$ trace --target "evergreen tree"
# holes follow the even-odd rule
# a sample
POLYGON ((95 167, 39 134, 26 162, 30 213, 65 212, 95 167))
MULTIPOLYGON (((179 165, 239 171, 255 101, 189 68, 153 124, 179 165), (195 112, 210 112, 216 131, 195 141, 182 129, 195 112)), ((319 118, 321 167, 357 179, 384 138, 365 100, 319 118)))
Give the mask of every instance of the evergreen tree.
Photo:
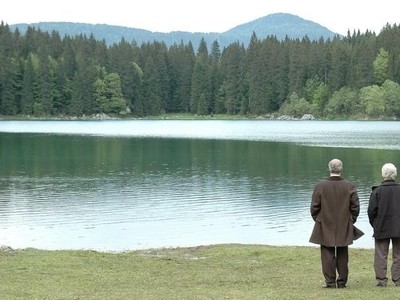
POLYGON ((350 45, 344 43, 339 40, 336 40, 331 44, 332 48, 332 61, 331 70, 328 76, 329 84, 332 90, 336 91, 348 84, 350 76, 350 68, 351 64, 350 60, 351 54, 350 56, 351 49, 350 45))
POLYGON ((63 67, 58 64, 55 66, 54 83, 53 102, 54 112, 57 114, 66 114, 69 101, 71 97, 67 77, 65 76, 63 67))
POLYGON ((34 104, 33 111, 35 116, 48 116, 53 114, 53 77, 51 72, 50 59, 46 51, 41 51, 39 58, 38 81, 38 92, 34 104))
POLYGON ((353 44, 351 54, 351 65, 349 83, 348 81, 347 85, 355 88, 361 88, 370 85, 374 83, 373 78, 373 73, 372 64, 375 57, 375 45, 376 43, 374 35, 365 35, 363 36, 359 33, 351 38, 353 44))
POLYGON ((5 115, 9 115, 14 116, 17 112, 17 107, 16 96, 17 92, 16 88, 17 82, 16 84, 17 70, 15 64, 10 57, 4 57, 0 52, 0 113, 5 115))
POLYGON ((123 84, 121 78, 121 85, 122 93, 126 99, 129 108, 137 114, 143 115, 143 107, 139 108, 140 99, 141 95, 141 91, 143 83, 143 72, 141 68, 134 62, 128 64, 128 73, 124 80, 123 84))
POLYGON ((31 56, 28 56, 28 60, 26 61, 23 76, 23 83, 21 95, 21 113, 25 115, 31 115, 33 112, 33 105, 35 98, 35 92, 36 88, 35 86, 36 78, 31 56))
POLYGON ((169 111, 168 106, 170 103, 171 94, 170 85, 169 87, 170 82, 167 55, 167 48, 165 43, 159 43, 155 42, 154 45, 154 57, 153 57, 155 65, 157 72, 158 91, 160 102, 160 112, 164 112, 169 111))
POLYGON ((199 101, 202 94, 206 99, 208 104, 210 97, 211 84, 210 75, 210 69, 208 57, 208 52, 206 44, 203 38, 200 43, 198 52, 196 58, 192 79, 191 99, 190 104, 192 113, 198 113, 199 101))
POLYGON ((71 100, 69 104, 68 110, 70 114, 75 116, 90 115, 98 111, 95 105, 94 98, 94 83, 96 79, 94 67, 90 66, 83 66, 79 68, 74 77, 71 92, 71 100))
POLYGON ((71 81, 74 79, 75 73, 77 70, 77 65, 75 52, 73 44, 74 42, 71 38, 67 37, 66 36, 63 42, 63 51, 62 56, 60 60, 60 64, 62 67, 64 71, 63 72, 69 81, 71 81))
POLYGON ((225 104, 226 112, 229 114, 236 114, 240 112, 244 114, 247 113, 247 109, 243 105, 247 107, 247 103, 242 102, 247 102, 245 94, 244 83, 245 72, 244 69, 245 49, 237 43, 225 47, 221 60, 221 69, 225 77, 224 80, 225 104))
POLYGON ((142 82, 143 72, 135 61, 137 57, 139 49, 134 45, 130 44, 123 38, 118 45, 114 45, 110 48, 109 53, 109 60, 110 70, 120 76, 122 93, 124 98, 127 100, 130 109, 134 109, 135 104, 138 100, 139 95, 142 82))
POLYGON ((216 114, 225 114, 226 112, 226 104, 225 106, 226 100, 226 93, 225 82, 223 82, 220 86, 218 90, 214 110, 216 114))
POLYGON ((289 52, 288 80, 288 92, 291 93, 295 92, 302 96, 304 86, 306 82, 309 75, 307 71, 308 63, 308 55, 310 47, 310 41, 307 39, 303 39, 302 41, 298 40, 293 41, 290 43, 289 52))
POLYGON ((146 63, 144 67, 143 78, 143 111, 145 115, 157 115, 162 113, 162 94, 159 89, 161 88, 158 84, 159 77, 158 76, 158 71, 154 61, 152 57, 148 57, 146 63))
POLYGON ((199 100, 198 104, 197 113, 199 115, 207 115, 208 113, 207 100, 204 94, 201 94, 199 100))
POLYGON ((285 99, 288 91, 288 69, 284 67, 286 65, 287 55, 286 49, 281 47, 281 45, 275 37, 268 37, 262 44, 261 52, 263 65, 264 67, 262 78, 263 82, 264 98, 263 105, 264 109, 263 113, 270 113, 278 110, 285 99))
POLYGON ((15 48, 15 43, 13 39, 13 35, 10 30, 9 27, 2 22, 0 25, 0 113, 7 115, 14 115, 18 112, 17 97, 18 92, 17 87, 21 84, 18 81, 18 63, 17 52, 15 48))
MULTIPOLYGON (((207 110, 212 114, 215 113, 215 105, 219 86, 221 85, 222 79, 220 68, 220 64, 221 54, 220 47, 218 41, 215 40, 212 44, 211 48, 210 59, 210 85, 211 83, 210 90, 210 97, 207 110)), ((245 55, 243 54, 243 59, 245 55)))
POLYGON ((249 86, 248 98, 249 102, 249 113, 253 115, 259 115, 264 113, 265 111, 263 103, 264 95, 263 82, 264 84, 263 77, 264 67, 261 58, 261 43, 258 39, 255 33, 253 32, 250 42, 248 47, 246 60, 248 68, 247 69, 248 72, 249 86))
POLYGON ((33 28, 34 27, 28 26, 24 36, 21 39, 20 51, 19 51, 23 58, 26 58, 33 53, 37 53, 37 45, 39 41, 37 36, 41 35, 33 28))

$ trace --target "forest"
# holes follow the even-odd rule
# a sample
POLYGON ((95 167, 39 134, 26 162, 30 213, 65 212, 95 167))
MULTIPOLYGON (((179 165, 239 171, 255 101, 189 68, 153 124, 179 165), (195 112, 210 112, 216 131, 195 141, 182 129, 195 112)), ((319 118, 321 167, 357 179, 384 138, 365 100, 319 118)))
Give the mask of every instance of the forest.
POLYGON ((310 114, 320 119, 396 119, 400 117, 400 26, 387 24, 379 34, 372 32, 348 32, 346 37, 336 36, 331 39, 310 40, 307 36, 301 39, 288 39, 278 40, 274 35, 260 39, 254 32, 247 47, 238 42, 230 44, 222 49, 216 40, 209 46, 203 39, 196 50, 190 42, 175 44, 169 47, 162 42, 155 41, 141 44, 121 38, 120 42, 107 46, 104 40, 96 40, 93 35, 62 36, 57 32, 44 32, 29 26, 24 35, 17 30, 12 32, 8 25, 1 21, 0 28, 0 117, 36 117, 40 118, 57 117, 79 117, 101 115, 120 117, 138 117, 157 116, 170 113, 188 113, 199 116, 214 115, 236 115, 250 118, 257 117, 273 117, 285 115, 295 118, 310 114))

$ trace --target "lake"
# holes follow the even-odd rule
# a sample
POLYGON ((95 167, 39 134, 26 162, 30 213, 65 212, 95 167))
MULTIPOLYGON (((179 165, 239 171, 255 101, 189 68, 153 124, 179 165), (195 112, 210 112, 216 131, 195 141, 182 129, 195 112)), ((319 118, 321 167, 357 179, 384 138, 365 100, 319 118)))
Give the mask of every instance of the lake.
POLYGON ((366 233, 352 247, 373 248, 372 232, 366 213, 371 186, 380 183, 380 167, 388 161, 400 166, 400 123, 372 121, 288 121, 266 120, 238 121, 109 120, 103 121, 4 121, 0 122, 0 244, 16 248, 32 247, 42 249, 92 249, 102 251, 117 251, 165 247, 180 247, 228 243, 313 246, 308 241, 313 225, 309 210, 311 194, 315 183, 328 175, 327 162, 334 157, 342 159, 344 166, 343 176, 357 185, 361 203, 361 213, 356 225, 366 233))

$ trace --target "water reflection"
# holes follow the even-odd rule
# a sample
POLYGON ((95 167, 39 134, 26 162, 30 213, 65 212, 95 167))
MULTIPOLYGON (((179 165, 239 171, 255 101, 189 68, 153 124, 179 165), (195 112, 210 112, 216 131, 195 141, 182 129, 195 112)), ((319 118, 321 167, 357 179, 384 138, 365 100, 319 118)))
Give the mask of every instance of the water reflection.
POLYGON ((272 120, 254 121, 216 121, 208 120, 201 121, 161 120, 157 121, 151 120, 136 120, 132 121, 116 120, 113 121, 0 121, 0 132, 21 133, 36 133, 103 136, 128 137, 186 138, 242 140, 259 141, 286 142, 315 146, 330 147, 370 148, 375 149, 400 149, 399 138, 400 138, 399 123, 395 121, 281 121, 272 120))
MULTIPOLYGON (((380 183, 380 166, 387 161, 398 162, 397 141, 392 140, 378 149, 371 149, 371 136, 389 127, 394 136, 399 135, 392 123, 374 123, 371 132, 349 127, 348 132, 360 132, 354 139, 361 147, 344 147, 342 143, 350 143, 346 133, 342 142, 330 135, 341 125, 335 124, 324 138, 322 133, 314 134, 321 126, 314 127, 301 121, 302 144, 293 130, 288 132, 287 122, 281 129, 276 122, 264 136, 295 136, 293 143, 271 141, 259 137, 261 122, 222 122, 216 128, 226 128, 227 136, 237 132, 239 137, 254 125, 255 140, 235 138, 181 138, 137 136, 133 134, 120 136, 119 131, 112 135, 110 129, 105 129, 107 124, 130 127, 140 127, 145 123, 84 122, 83 130, 93 131, 97 123, 106 134, 77 134, 76 122, 46 122, 33 123, 36 131, 24 133, 28 128, 24 122, 22 127, 0 123, 0 162, 0 244, 16 247, 33 247, 51 249, 71 249, 90 248, 104 250, 114 250, 224 243, 253 243, 277 245, 309 245, 308 238, 313 224, 309 212, 310 195, 315 182, 327 175, 327 161, 333 157, 340 157, 344 162, 344 175, 359 186, 362 208, 358 226, 367 234, 354 245, 360 247, 372 247, 371 230, 367 221, 366 208, 371 184, 380 183), (324 140, 342 147, 309 146, 317 140, 324 140), (43 129, 52 130, 64 128, 65 123, 72 127, 71 132, 42 133, 43 129), (35 127, 40 123, 41 130, 35 127), (313 141, 307 146, 301 145, 313 141)), ((161 125, 160 132, 173 132, 164 122, 147 122, 150 132, 155 132, 155 124, 161 125)), ((198 122, 196 132, 200 132, 204 129, 198 122)), ((195 123, 189 122, 191 130, 195 123)))

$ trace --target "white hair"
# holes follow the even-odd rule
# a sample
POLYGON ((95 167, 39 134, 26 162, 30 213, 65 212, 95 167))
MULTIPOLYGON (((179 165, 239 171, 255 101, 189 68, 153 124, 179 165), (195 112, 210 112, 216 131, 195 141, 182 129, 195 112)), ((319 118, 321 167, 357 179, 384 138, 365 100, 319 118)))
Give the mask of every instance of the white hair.
POLYGON ((332 159, 328 164, 328 168, 330 172, 331 173, 336 174, 340 174, 342 172, 343 166, 342 162, 338 159, 332 159))
POLYGON ((397 175, 397 170, 394 164, 390 163, 387 163, 382 166, 382 176, 384 180, 395 180, 395 179, 397 175))

